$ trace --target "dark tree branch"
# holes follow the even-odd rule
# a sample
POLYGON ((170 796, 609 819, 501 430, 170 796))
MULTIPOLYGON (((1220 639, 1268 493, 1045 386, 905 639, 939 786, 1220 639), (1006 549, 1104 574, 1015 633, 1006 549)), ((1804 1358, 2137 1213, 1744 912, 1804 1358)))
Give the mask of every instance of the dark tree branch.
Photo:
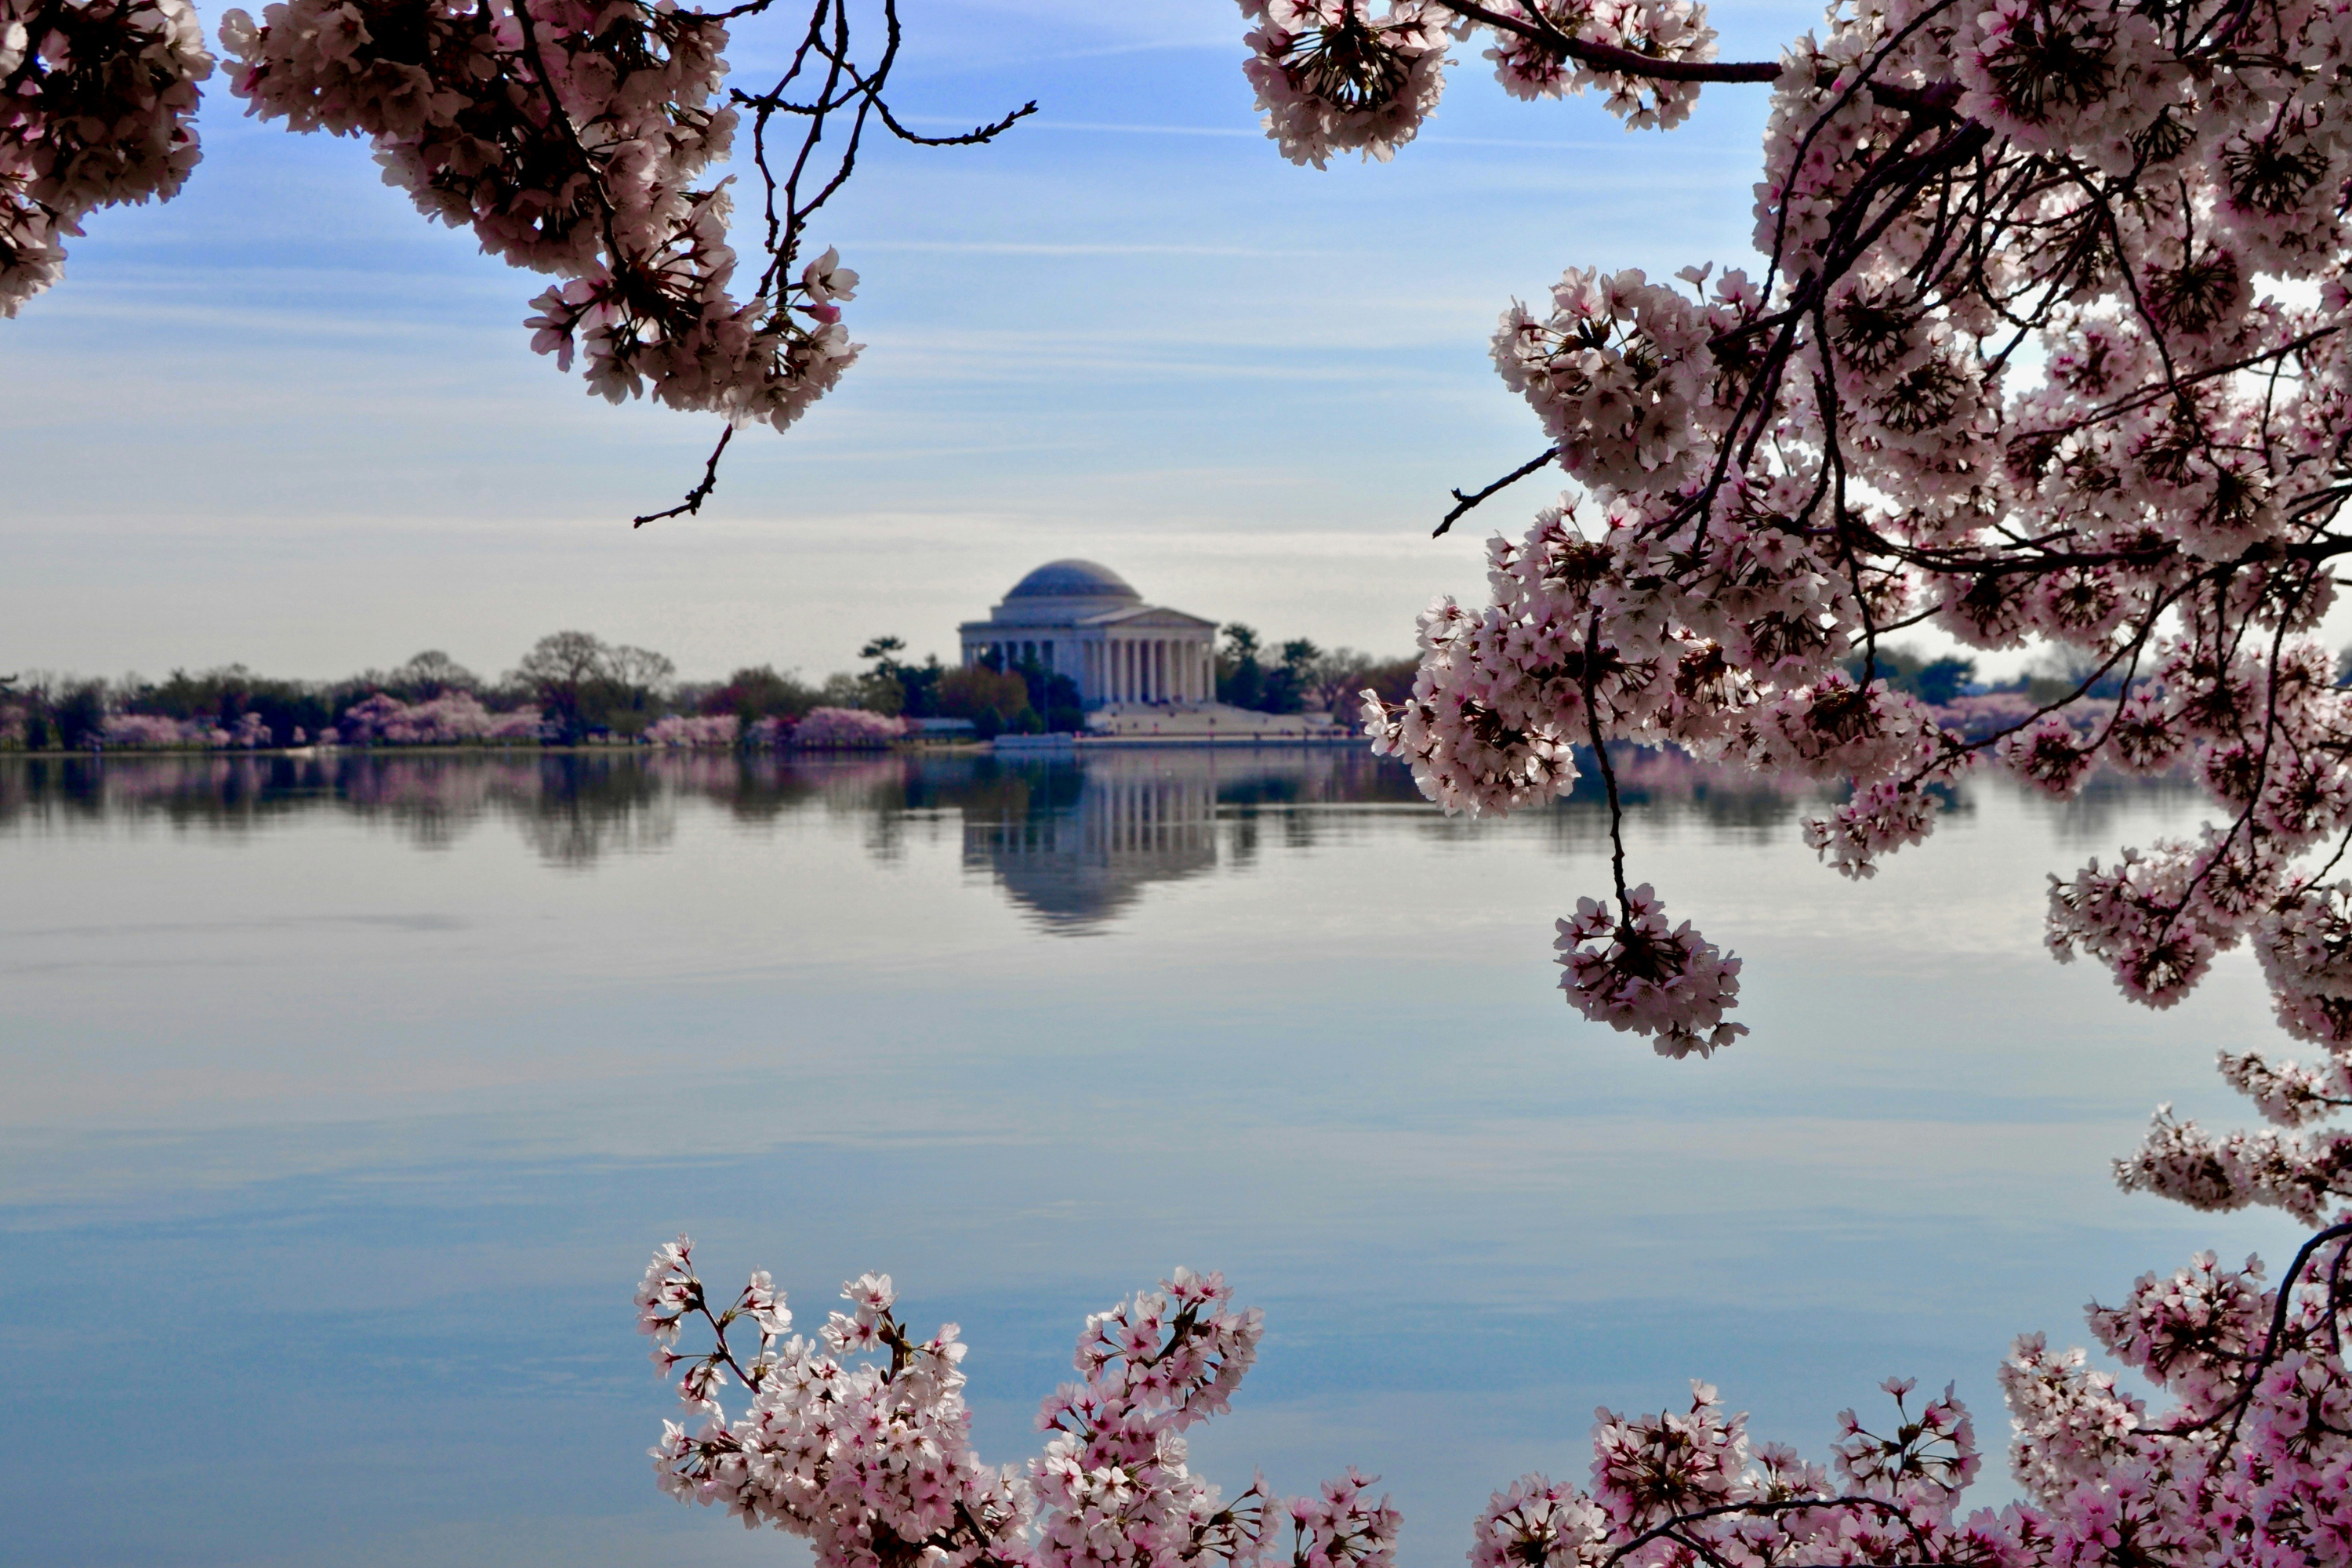
POLYGON ((1443 537, 1454 521, 1495 494, 1542 468, 1559 455, 1558 447, 1551 447, 1475 492, 1467 494, 1456 487, 1451 493, 1457 503, 1444 517, 1433 531, 1432 537, 1443 537))
POLYGON ((1446 8, 1496 29, 1522 37, 1552 51, 1596 68, 1653 79, 1694 82, 1770 82, 1778 79, 1782 68, 1778 62, 1705 62, 1663 59, 1615 46, 1587 41, 1563 31, 1538 9, 1531 8, 1526 16, 1515 16, 1493 11, 1470 0, 1456 5, 1450 0, 1446 8))
MULTIPOLYGON (((932 137, 915 132, 900 121, 885 97, 889 75, 897 61, 903 33, 898 0, 882 0, 883 40, 870 70, 852 58, 851 0, 808 0, 807 23, 773 86, 759 93, 730 88, 728 101, 751 112, 751 161, 764 188, 765 264, 754 292, 781 321, 792 308, 792 268, 799 258, 805 224, 851 178, 870 120, 877 120, 894 137, 919 147, 956 147, 986 144, 1039 109, 1034 100, 963 134, 932 137), (782 148, 772 154, 768 134, 781 114, 802 123, 797 148, 785 163, 782 148), (845 121, 847 129, 828 146, 827 127, 845 121), (821 150, 835 160, 828 170, 819 157, 821 150), (815 188, 803 196, 803 181, 815 188)), ((701 479, 677 506, 635 518, 632 526, 697 511, 715 489, 719 465, 733 432, 731 426, 712 452, 701 479)), ((745 0, 727 9, 693 14, 723 22, 764 14, 781 0, 745 0)))
POLYGON ((683 514, 698 514, 701 504, 715 490, 719 462, 735 431, 735 426, 730 425, 722 433, 708 459, 703 478, 686 496, 681 502, 663 510, 637 516, 633 521, 633 528, 639 528, 650 521, 658 521, 683 514))

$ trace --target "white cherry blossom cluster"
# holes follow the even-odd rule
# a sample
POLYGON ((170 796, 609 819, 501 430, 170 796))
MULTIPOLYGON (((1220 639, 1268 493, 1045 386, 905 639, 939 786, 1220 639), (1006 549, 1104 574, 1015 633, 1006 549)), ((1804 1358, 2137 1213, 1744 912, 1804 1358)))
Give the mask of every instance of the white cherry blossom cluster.
POLYGON ((1589 1019, 1650 1037, 1657 1055, 1679 1058, 1695 1053, 1704 1058, 1748 1032, 1744 1025, 1724 1022, 1724 1014, 1736 1005, 1741 961, 1706 940, 1688 921, 1671 928, 1650 884, 1627 890, 1621 911, 1606 900, 1580 898, 1574 916, 1558 921, 1556 946, 1564 973, 1559 984, 1575 1008, 1589 1019))
POLYGON ((1653 69, 1713 61, 1717 37, 1696 0, 1496 0, 1491 5, 1404 0, 1238 0, 1250 24, 1244 68, 1268 135, 1290 162, 1323 168, 1333 153, 1353 152, 1384 163, 1414 136, 1443 94, 1449 44, 1483 33, 1494 41, 1485 51, 1505 89, 1521 100, 1553 99, 1597 89, 1610 111, 1633 129, 1673 127, 1687 118, 1697 99, 1698 81, 1661 77, 1653 69))
MULTIPOLYGON (((2151 1191, 2200 1209, 2227 1210, 2254 1205, 2281 1209, 2309 1223, 2352 1202, 2352 1128, 2320 1125, 2352 1107, 2352 984, 2347 984, 2347 946, 2352 944, 2352 882, 2303 887, 2285 899, 2272 895, 2273 881, 2258 872, 2242 877, 2249 888, 2231 893, 2227 868, 2205 862, 2209 881, 2223 889, 2221 912, 2209 896, 2149 900, 2120 917, 2126 928, 2152 923, 2168 908, 2183 904, 2204 911, 2199 922, 2178 921, 2161 943, 2140 942, 2134 950, 2180 952, 2187 978, 2174 983, 2174 994, 2237 929, 2223 922, 2252 904, 2252 942, 2272 990, 2279 1022, 2291 1037, 2320 1048, 2316 1062, 2276 1061, 2258 1052, 2221 1052, 2218 1062, 2224 1079, 2250 1101, 2266 1126, 2214 1133, 2160 1107, 2139 1150, 2115 1163, 2117 1178, 2125 1187, 2151 1191), (2222 937, 2205 933, 2219 924, 2222 937)), ((2196 875, 2200 861, 2178 846, 2166 868, 2175 879, 2196 875)), ((2103 886, 2127 898, 2128 879, 2117 877, 2103 886)))
POLYGON ((95 207, 171 198, 201 156, 194 121, 201 83, 214 69, 194 8, 183 0, 0 0, 0 317, 14 317, 25 301, 58 281, 66 258, 65 238, 81 234, 80 220, 95 207))
POLYGON ((1191 1561, 1213 1540, 1229 1558, 1253 1556, 1265 1533, 1267 1510, 1280 1507, 1258 1482, 1231 1506, 1189 1469, 1183 1430, 1224 1411, 1255 1355, 1264 1327, 1258 1311, 1234 1312, 1223 1279, 1179 1269, 1158 1291, 1143 1293, 1087 1321, 1073 1361, 1083 1381, 1059 1388, 1039 1409, 1038 1426, 1054 1436, 1030 1468, 1031 1488, 1040 1516, 1039 1564, 1060 1568, 1123 1562, 1168 1568, 1191 1561))
POLYGON ((257 22, 239 9, 225 14, 220 37, 235 66, 231 88, 257 114, 297 129, 369 137, 386 175, 428 215, 471 229, 489 254, 566 279, 534 300, 533 347, 567 368, 580 355, 590 390, 614 401, 647 395, 670 406, 785 427, 835 383, 855 353, 835 302, 852 297, 856 280, 831 251, 795 279, 763 279, 745 299, 732 293, 738 259, 726 237, 731 208, 725 184, 698 184, 730 144, 738 115, 720 100, 729 32, 720 19, 644 0, 508 0, 486 6, 405 0, 279 0, 257 22))
MULTIPOLYGON (((1471 637, 1475 626, 1450 599, 1440 598, 1419 619, 1423 661, 1411 699, 1392 709, 1370 689, 1361 694, 1363 718, 1375 752, 1408 760, 1423 791, 1451 811, 1479 813, 1567 794, 1578 775, 1573 757, 1577 707, 1540 719, 1516 702, 1508 710, 1497 705, 1497 684, 1483 674, 1471 637)), ((1542 646, 1558 650, 1567 647, 1559 627, 1547 627, 1542 646)))
POLYGON ((2352 1133, 2338 1131, 2294 1132, 2269 1127, 2212 1134, 2191 1121, 2174 1120, 2168 1108, 2160 1108, 2139 1150, 2115 1163, 2118 1182, 2127 1189, 2147 1191, 2205 1211, 2221 1212, 2255 1205, 2277 1208, 2313 1223, 2352 1185, 2352 1133))
POLYGON ((1923 841, 1932 830, 1940 802, 1933 791, 1909 780, 1899 783, 1883 780, 1859 787, 1826 818, 1810 818, 1802 825, 1805 841, 1825 863, 1851 879, 1865 879, 1875 875, 1879 859, 1899 848, 1923 841))
POLYGON ((897 1319, 891 1278, 869 1273, 842 1288, 851 1310, 834 1312, 814 1340, 790 1336, 792 1314, 766 1272, 755 1273, 730 1302, 713 1301, 696 1273, 691 1241, 683 1237, 656 1250, 636 1294, 638 1329, 655 1339, 654 1362, 704 1418, 698 1431, 670 1421, 651 1454, 665 1491, 807 1538, 824 1568, 898 1568, 914 1562, 1024 1568, 1181 1568, 1214 1560, 1252 1568, 1393 1568, 1395 1510, 1363 1495, 1369 1481, 1352 1469, 1312 1497, 1281 1500, 1259 1479, 1231 1502, 1188 1469, 1184 1430, 1227 1410, 1264 1334, 1259 1312, 1235 1310, 1222 1277, 1178 1270, 1159 1287, 1088 1318, 1074 1359, 1081 1379, 1045 1399, 1037 1424, 1054 1436, 1024 1469, 982 1466, 969 1445, 961 1343, 954 1324, 918 1342, 897 1319), (750 1390, 749 1410, 730 1423, 719 1399, 730 1382, 750 1390), (760 1348, 739 1360, 729 1331, 748 1319, 760 1348), (709 1335, 709 1349, 681 1354, 677 1341, 689 1326, 709 1335))
POLYGON ((1687 118, 1697 99, 1697 85, 1614 70, 1571 58, 1544 33, 1606 46, 1657 60, 1703 62, 1716 58, 1716 31, 1706 24, 1705 7, 1689 0, 1503 0, 1490 8, 1526 30, 1493 29, 1494 43, 1483 53, 1495 64, 1496 79, 1512 96, 1525 100, 1555 99, 1597 89, 1604 93, 1608 109, 1633 129, 1671 128, 1687 118))
POLYGON ((1380 16, 1373 16, 1371 0, 1240 0, 1243 12, 1255 25, 1244 39, 1251 52, 1243 68, 1255 90, 1265 130, 1288 161, 1323 168, 1333 153, 1354 152, 1384 163, 1414 136, 1442 94, 1451 13, 1434 0, 1389 0, 1380 16))
POLYGON ((1673 289, 1651 283, 1638 268, 1605 277, 1593 270, 1570 268, 1552 290, 1552 310, 1539 317, 1517 302, 1505 313, 1492 342, 1493 359, 1505 384, 1528 400, 1556 443, 1562 466, 1586 482, 1633 488, 1661 478, 1669 484, 1685 477, 1710 435, 1699 411, 1708 402, 1717 367, 1706 348, 1717 326, 1710 312, 1673 289))
POLYGON ((656 1253, 637 1294, 639 1330, 656 1338, 655 1362, 667 1374, 677 1369, 680 1401, 704 1414, 698 1428, 670 1421, 651 1453, 661 1486, 672 1496, 723 1508, 750 1526, 767 1524, 809 1539, 821 1562, 845 1568, 892 1568, 928 1550, 951 1564, 1006 1561, 1025 1523, 1025 1495, 1013 1475, 982 1466, 968 1442, 961 1344, 952 1323, 919 1342, 896 1321, 890 1278, 867 1274, 842 1288, 852 1311, 833 1313, 814 1338, 789 1334, 793 1317, 764 1272, 756 1273, 730 1302, 712 1302, 694 1271, 690 1241, 683 1237, 656 1253), (759 1352, 739 1361, 728 1339, 730 1327, 747 1318, 758 1333, 759 1352), (749 1411, 730 1423, 719 1399, 730 1377, 751 1394, 749 1411), (676 1343, 690 1320, 713 1334, 711 1350, 681 1356, 676 1343), (880 1353, 882 1363, 847 1359, 880 1353))

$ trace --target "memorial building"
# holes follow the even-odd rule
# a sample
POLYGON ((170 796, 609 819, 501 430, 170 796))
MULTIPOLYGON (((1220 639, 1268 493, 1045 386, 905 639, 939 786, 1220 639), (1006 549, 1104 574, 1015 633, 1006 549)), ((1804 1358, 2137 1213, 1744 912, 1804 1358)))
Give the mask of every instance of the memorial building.
POLYGON ((1017 582, 988 618, 961 625, 961 663, 1012 668, 1033 658, 1044 670, 1066 676, 1078 687, 1083 706, 1205 704, 1215 702, 1214 644, 1218 623, 1171 608, 1146 605, 1138 592, 1115 572, 1094 563, 1068 558, 1045 563, 1017 582))

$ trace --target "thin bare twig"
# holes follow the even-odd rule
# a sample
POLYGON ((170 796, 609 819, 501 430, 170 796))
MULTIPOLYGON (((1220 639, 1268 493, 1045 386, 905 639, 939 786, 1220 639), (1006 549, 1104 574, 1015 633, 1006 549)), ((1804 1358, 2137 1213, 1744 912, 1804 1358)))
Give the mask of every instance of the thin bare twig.
POLYGON ((1451 493, 1457 503, 1444 517, 1433 531, 1432 537, 1443 537, 1454 521, 1495 494, 1536 472, 1554 460, 1559 455, 1559 447, 1551 447, 1475 492, 1467 494, 1457 487, 1451 493))
POLYGON ((639 528, 649 522, 684 514, 698 514, 701 504, 715 490, 719 462, 735 431, 736 426, 730 425, 723 431, 708 459, 703 478, 686 496, 681 502, 663 510, 637 516, 633 521, 633 528, 639 528))

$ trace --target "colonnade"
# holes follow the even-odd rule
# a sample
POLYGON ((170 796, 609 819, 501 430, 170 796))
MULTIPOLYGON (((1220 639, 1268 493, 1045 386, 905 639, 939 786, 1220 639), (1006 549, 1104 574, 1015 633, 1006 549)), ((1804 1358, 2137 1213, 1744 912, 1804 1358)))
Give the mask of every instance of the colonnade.
POLYGON ((1123 637, 1114 635, 1100 641, 1081 643, 1086 658, 1085 686, 1091 699, 1102 701, 1129 703, 1203 702, 1214 700, 1215 685, 1213 647, 1204 641, 1171 638, 1123 637))
POLYGON ((1214 700, 1216 686, 1213 645, 1203 639, 1160 637, 1125 637, 1113 633, 1099 639, 1081 638, 1074 641, 992 639, 966 644, 967 663, 988 662, 1011 670, 1034 658, 1045 671, 1071 676, 1080 684, 1087 703, 1198 703, 1214 700))
POLYGON ((1004 640, 987 642, 977 646, 975 651, 980 658, 993 660, 999 669, 1016 669, 1024 660, 1034 658, 1048 673, 1066 673, 1056 662, 1055 642, 1051 640, 1004 640))

